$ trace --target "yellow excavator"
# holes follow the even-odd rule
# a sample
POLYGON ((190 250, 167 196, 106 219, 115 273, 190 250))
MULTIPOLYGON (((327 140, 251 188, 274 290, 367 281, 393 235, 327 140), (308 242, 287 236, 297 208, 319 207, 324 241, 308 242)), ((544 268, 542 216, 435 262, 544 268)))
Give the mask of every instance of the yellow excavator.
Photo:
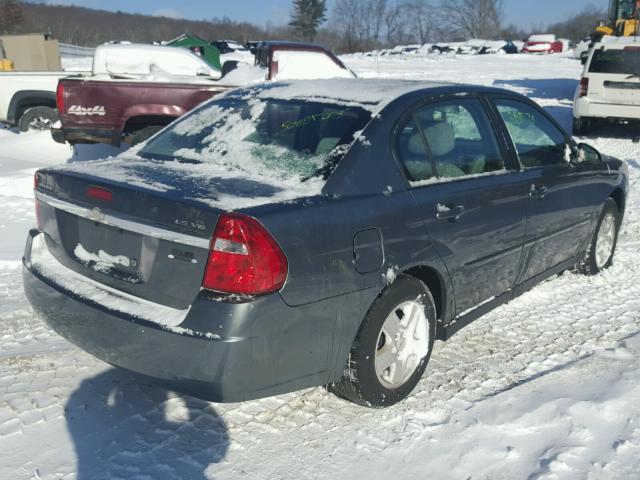
POLYGON ((613 36, 635 36, 640 35, 640 0, 611 0, 609 12, 609 24, 604 23, 597 27, 596 34, 601 37, 606 35, 613 36))

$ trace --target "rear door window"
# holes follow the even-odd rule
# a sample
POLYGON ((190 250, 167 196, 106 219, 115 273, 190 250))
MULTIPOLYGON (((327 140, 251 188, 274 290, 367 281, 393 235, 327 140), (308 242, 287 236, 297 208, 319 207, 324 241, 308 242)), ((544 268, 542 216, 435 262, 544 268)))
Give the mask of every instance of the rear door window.
POLYGON ((640 75, 640 47, 633 47, 631 48, 598 50, 594 51, 591 63, 589 69, 590 73, 618 74, 635 75, 640 75))
POLYGON ((476 99, 460 99, 426 105, 413 113, 411 117, 399 131, 396 148, 411 182, 416 183, 441 179, 450 179, 498 172, 504 170, 504 162, 488 117, 480 101, 476 99))
POLYGON ((517 151, 522 165, 526 168, 535 168, 564 163, 566 154, 566 140, 564 134, 544 115, 531 105, 518 101, 503 99, 496 99, 496 106, 507 127, 517 151))

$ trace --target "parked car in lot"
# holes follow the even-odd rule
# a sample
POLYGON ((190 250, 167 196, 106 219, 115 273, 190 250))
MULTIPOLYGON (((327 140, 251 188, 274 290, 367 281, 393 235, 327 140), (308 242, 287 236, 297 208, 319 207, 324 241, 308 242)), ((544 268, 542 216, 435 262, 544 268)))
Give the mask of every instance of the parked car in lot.
POLYGON ((255 61, 251 64, 237 64, 236 68, 226 72, 224 77, 200 57, 183 48, 141 45, 107 45, 96 50, 94 62, 94 75, 76 79, 64 79, 59 82, 57 90, 57 103, 62 127, 52 130, 53 139, 61 143, 103 143, 119 146, 123 143, 136 144, 145 140, 202 102, 229 89, 266 80, 304 79, 315 78, 354 77, 353 73, 330 51, 318 45, 288 42, 261 42, 257 48, 255 61), (144 61, 138 60, 142 56, 144 61))
POLYGON ((253 63, 254 59, 254 54, 250 50, 240 43, 230 40, 218 40, 210 42, 211 45, 216 47, 219 51, 221 64, 223 64, 227 61, 234 61, 240 63, 253 63))
POLYGON ((558 39, 555 35, 543 34, 541 35, 531 35, 523 48, 523 53, 549 54, 552 53, 560 53, 568 51, 573 48, 573 42, 567 39, 558 39))
POLYGON ((624 121, 640 121, 640 37, 604 37, 600 43, 595 44, 587 60, 582 78, 575 94, 573 129, 575 134, 580 135, 588 134, 596 120, 604 120, 617 122, 624 121))
POLYGON ((496 88, 395 81, 342 79, 262 84, 229 92, 206 102, 133 151, 115 158, 40 169, 34 176, 38 227, 30 232, 23 261, 25 292, 35 311, 58 333, 104 361, 148 376, 172 388, 214 401, 241 401, 321 385, 352 402, 375 407, 391 406, 411 393, 426 368, 435 339, 446 340, 465 325, 567 268, 593 274, 611 265, 629 186, 626 165, 574 140, 546 112, 522 95, 496 88))

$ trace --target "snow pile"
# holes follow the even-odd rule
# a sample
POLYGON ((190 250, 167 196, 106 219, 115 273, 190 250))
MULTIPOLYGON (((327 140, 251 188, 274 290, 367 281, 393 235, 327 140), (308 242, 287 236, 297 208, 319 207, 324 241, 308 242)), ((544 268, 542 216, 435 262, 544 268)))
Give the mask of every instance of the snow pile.
POLYGON ((244 63, 240 63, 236 68, 220 79, 219 84, 232 86, 243 85, 248 85, 266 81, 268 73, 267 69, 259 65, 255 65, 244 63))
POLYGON ((445 42, 408 45, 401 45, 388 49, 376 50, 346 55, 343 58, 348 59, 362 57, 379 57, 390 56, 397 60, 411 61, 417 57, 423 57, 428 56, 435 57, 445 54, 453 55, 506 54, 508 49, 510 53, 516 53, 521 52, 525 42, 519 41, 471 39, 464 42, 445 42))

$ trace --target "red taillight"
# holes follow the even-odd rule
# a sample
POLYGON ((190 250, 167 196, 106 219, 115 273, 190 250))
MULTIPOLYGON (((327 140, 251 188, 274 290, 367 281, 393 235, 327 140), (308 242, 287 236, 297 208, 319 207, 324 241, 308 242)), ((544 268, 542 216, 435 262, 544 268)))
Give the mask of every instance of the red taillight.
POLYGON ((87 188, 85 193, 89 197, 105 202, 111 202, 113 199, 113 192, 101 187, 92 186, 87 188))
POLYGON ((64 85, 59 82, 57 86, 56 95, 56 100, 57 108, 59 113, 66 113, 65 109, 64 94, 64 85))
POLYGON ((583 77, 580 82, 579 91, 579 98, 585 97, 588 94, 589 80, 587 77, 583 77))
POLYGON ((212 239, 209 256, 205 270, 202 286, 206 289, 226 293, 253 295, 265 294, 280 290, 284 284, 288 273, 288 266, 286 257, 274 239, 256 219, 242 214, 230 213, 220 216, 212 239))

